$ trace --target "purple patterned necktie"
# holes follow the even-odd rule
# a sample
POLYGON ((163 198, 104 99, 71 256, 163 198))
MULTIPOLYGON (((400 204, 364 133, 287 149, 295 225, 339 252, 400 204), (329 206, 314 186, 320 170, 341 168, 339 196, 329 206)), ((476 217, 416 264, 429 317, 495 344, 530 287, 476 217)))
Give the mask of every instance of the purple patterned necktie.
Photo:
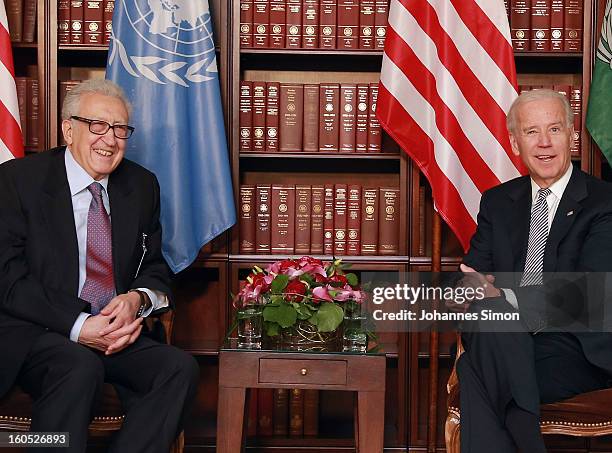
POLYGON ((87 223, 87 245, 86 268, 86 279, 80 297, 91 304, 91 314, 97 315, 108 303, 113 298, 115 290, 114 285, 112 253, 112 243, 110 219, 104 207, 102 199, 102 187, 100 183, 94 182, 87 187, 92 195, 92 199, 89 207, 87 223))

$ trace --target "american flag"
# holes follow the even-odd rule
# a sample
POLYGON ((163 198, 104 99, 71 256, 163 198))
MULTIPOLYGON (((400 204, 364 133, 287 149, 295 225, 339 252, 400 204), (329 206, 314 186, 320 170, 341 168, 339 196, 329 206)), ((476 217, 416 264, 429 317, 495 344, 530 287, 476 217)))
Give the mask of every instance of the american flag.
POLYGON ((524 170, 519 158, 512 153, 505 124, 505 115, 517 94, 516 75, 508 22, 503 0, 391 0, 388 31, 382 65, 377 114, 385 130, 413 159, 430 182, 436 209, 455 233, 466 251, 474 231, 482 191, 520 175, 524 170))
POLYGON ((11 45, 8 27, 8 22, 4 2, 0 1, 0 125, 0 163, 16 157, 23 157, 24 152, 23 147, 23 141, 19 117, 19 113, 11 45))

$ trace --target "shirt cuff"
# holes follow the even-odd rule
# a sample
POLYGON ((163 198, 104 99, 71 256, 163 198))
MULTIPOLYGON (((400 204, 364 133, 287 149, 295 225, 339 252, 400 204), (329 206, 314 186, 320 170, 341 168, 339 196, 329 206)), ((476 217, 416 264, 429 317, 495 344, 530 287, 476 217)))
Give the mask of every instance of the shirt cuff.
POLYGON ((87 318, 92 315, 87 313, 81 312, 77 318, 70 332, 70 340, 78 343, 78 341, 82 327, 87 318))
POLYGON ((146 317, 150 315, 153 311, 168 307, 170 303, 166 294, 160 291, 153 290, 146 288, 136 288, 137 290, 145 292, 148 296, 151 303, 151 307, 144 312, 141 316, 146 317))
POLYGON ((506 299, 514 308, 518 310, 519 309, 518 302, 517 298, 515 294, 511 289, 501 288, 501 290, 504 294, 506 299))

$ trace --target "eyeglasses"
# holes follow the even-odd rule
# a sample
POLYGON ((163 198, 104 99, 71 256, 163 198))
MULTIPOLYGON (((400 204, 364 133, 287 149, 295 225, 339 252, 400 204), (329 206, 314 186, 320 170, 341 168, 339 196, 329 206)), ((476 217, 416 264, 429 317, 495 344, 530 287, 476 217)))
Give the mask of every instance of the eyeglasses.
POLYGON ((127 125, 122 124, 118 124, 112 125, 104 121, 100 120, 95 120, 77 116, 71 116, 70 118, 89 124, 89 131, 94 134, 99 135, 105 135, 109 129, 113 128, 113 133, 116 138, 123 139, 127 139, 131 136, 135 129, 134 127, 127 125))

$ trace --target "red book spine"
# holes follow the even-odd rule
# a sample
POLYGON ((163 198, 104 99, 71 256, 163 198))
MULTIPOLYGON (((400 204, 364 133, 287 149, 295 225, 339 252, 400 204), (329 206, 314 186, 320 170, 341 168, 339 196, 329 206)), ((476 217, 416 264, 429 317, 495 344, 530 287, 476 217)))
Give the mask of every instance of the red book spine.
POLYGON ((324 218, 323 222, 324 232, 324 244, 323 253, 326 255, 332 255, 334 247, 334 187, 331 183, 324 186, 324 218))
POLYGON ((27 121, 28 117, 27 112, 27 83, 25 77, 15 77, 19 113, 23 144, 26 145, 27 127, 27 121))
POLYGON ((254 0, 253 7, 254 7, 253 14, 253 42, 255 48, 269 48, 269 33, 268 29, 270 20, 270 5, 269 0, 254 0))
POLYGON ((103 43, 106 45, 110 44, 111 37, 112 33, 112 19, 114 11, 115 0, 104 0, 104 13, 103 18, 104 32, 103 43))
POLYGON ((258 401, 258 389, 250 389, 247 393, 248 397, 247 422, 247 437, 257 437, 257 428, 258 422, 257 417, 258 401))
POLYGON ((23 15, 23 42, 31 43, 35 42, 36 26, 37 0, 24 0, 23 15))
POLYGON ((266 148, 266 140, 265 136, 266 122, 266 82, 255 81, 253 84, 253 116, 252 120, 253 132, 253 138, 252 142, 253 146, 253 151, 258 152, 264 152, 266 148))
POLYGON ((64 146, 67 144, 63 136, 61 126, 62 122, 61 115, 61 110, 67 93, 72 89, 82 82, 79 80, 69 80, 67 81, 60 81, 58 95, 59 99, 58 106, 58 131, 60 131, 60 145, 64 146))
POLYGON ((240 0, 240 44, 242 48, 249 48, 253 47, 253 0, 240 0))
POLYGON ((28 120, 27 129, 27 142, 30 147, 36 148, 40 145, 39 136, 39 84, 37 79, 27 77, 26 82, 27 99, 29 103, 27 107, 28 120))
POLYGON ((375 0, 376 11, 375 14, 375 32, 376 36, 375 41, 375 47, 380 50, 384 49, 386 34, 387 30, 388 16, 388 4, 387 0, 375 0))
POLYGON ((253 150, 252 141, 252 114, 253 92, 252 94, 253 84, 249 81, 240 81, 239 114, 239 123, 240 145, 239 147, 240 151, 249 152, 253 150))
POLYGON ((319 48, 319 0, 303 0, 302 33, 303 31, 302 46, 305 48, 319 48))
POLYGON ((274 389, 273 402, 273 432, 274 436, 288 436, 289 407, 289 389, 274 389))
POLYGON ((103 10, 103 4, 102 0, 84 0, 84 44, 89 45, 101 45, 103 38, 103 28, 102 24, 104 11, 103 10))
POLYGON ((583 20, 583 0, 565 0, 564 21, 565 28, 564 39, 564 51, 573 52, 582 52, 583 20))
POLYGON ((324 226, 325 192, 324 186, 315 185, 317 186, 312 186, 311 193, 312 200, 311 201, 311 232, 310 253, 315 254, 324 254, 324 249, 323 245, 324 241, 324 226))
POLYGON ((334 205, 334 245, 333 250, 335 256, 346 255, 346 249, 347 239, 346 235, 347 231, 347 184, 336 184, 334 188, 335 192, 334 205))
POLYGON ((311 205, 312 201, 311 190, 311 186, 307 185, 296 185, 296 207, 295 252, 297 254, 310 254, 311 238, 311 205))
POLYGON ((303 152, 319 152, 319 106, 320 102, 319 97, 319 85, 313 84, 304 84, 304 111, 303 134, 303 152))
POLYGON ((71 25, 70 16, 70 0, 58 0, 58 34, 57 39, 59 45, 68 44, 70 43, 70 23, 71 25))
POLYGON ((359 0, 338 0, 338 12, 337 16, 338 28, 338 49, 357 49, 359 46, 359 13, 360 7, 359 0))
POLYGON ((564 0, 552 0, 551 9, 551 50, 556 52, 563 51, 563 42, 564 20, 564 0))
POLYGON ((271 241, 270 218, 270 201, 271 185, 257 185, 256 200, 257 215, 256 224, 256 248, 257 254, 269 254, 271 249, 270 246, 271 241))
POLYGON ((302 151, 303 123, 303 115, 304 89, 301 84, 280 84, 280 117, 279 150, 282 152, 295 152, 302 151))
POLYGON ((337 0, 320 0, 320 47, 326 49, 336 49, 337 29, 337 0))
POLYGON ((347 153, 355 152, 356 101, 356 94, 357 86, 354 84, 342 84, 340 87, 340 97, 341 103, 340 107, 341 117, 341 121, 339 137, 339 148, 340 152, 347 153))
POLYGON ((302 48, 302 0, 287 0, 286 19, 286 30, 287 34, 286 39, 286 46, 289 48, 302 48))
POLYGON ((530 49, 534 51, 547 52, 551 49, 550 31, 551 27, 551 5, 550 0, 532 0, 531 19, 531 30, 530 49))
POLYGON ((83 32, 84 10, 83 0, 71 0, 71 11, 70 9, 71 25, 70 40, 71 44, 82 44, 84 37, 83 32))
POLYGON ((581 157, 581 140, 582 118, 582 102, 581 87, 572 87, 570 97, 570 103, 571 109, 574 114, 574 132, 571 150, 572 156, 581 157))
POLYGON ((376 48, 375 41, 375 0, 361 0, 359 22, 359 49, 372 50, 376 48))
POLYGON ((282 255, 293 254, 295 245, 295 186, 277 185, 272 185, 271 192, 271 203, 272 209, 270 221, 271 225, 271 253, 282 255))
POLYGON ((338 116, 339 106, 339 84, 320 84, 320 114, 319 145, 319 150, 323 152, 337 152, 339 140, 339 120, 338 116))
POLYGON ((347 241, 347 255, 356 256, 361 254, 361 203, 362 191, 360 185, 348 185, 348 208, 347 231, 348 240, 347 241))
POLYGON ((515 51, 524 51, 529 50, 530 16, 531 10, 531 0, 511 0, 511 27, 512 43, 515 51))
POLYGON ((278 151, 279 139, 278 140, 279 122, 279 94, 280 84, 277 82, 267 82, 266 131, 266 152, 274 152, 278 151))
POLYGON ((368 146, 368 134, 369 112, 368 106, 369 104, 369 86, 366 84, 358 84, 356 98, 357 96, 356 121, 356 152, 367 152, 368 146))
POLYGON ((270 0, 270 25, 269 29, 270 39, 270 47, 275 48, 284 48, 286 45, 286 0, 270 0))
POLYGON ((378 251, 379 214, 379 192, 377 188, 364 188, 362 192, 361 235, 361 255, 377 255, 378 251))
POLYGON ((258 407, 257 414, 258 418, 257 435, 268 437, 273 435, 273 426, 274 390, 272 389, 261 388, 257 389, 258 395, 258 407))
POLYGON ((381 127, 377 117, 376 118, 376 113, 378 90, 378 83, 371 83, 369 87, 369 111, 368 134, 368 147, 367 151, 370 153, 381 153, 381 127))
POLYGON ((256 211, 255 207, 256 189, 254 185, 244 185, 240 187, 240 216, 239 220, 240 238, 239 247, 240 253, 247 254, 251 254, 255 253, 255 237, 256 221, 255 217, 256 211))
POLYGON ((399 189, 391 188, 379 188, 381 206, 379 224, 379 255, 397 255, 399 248, 399 189))
POLYGON ((316 437, 318 434, 319 391, 314 389, 306 389, 304 392, 304 436, 312 437, 316 437))

